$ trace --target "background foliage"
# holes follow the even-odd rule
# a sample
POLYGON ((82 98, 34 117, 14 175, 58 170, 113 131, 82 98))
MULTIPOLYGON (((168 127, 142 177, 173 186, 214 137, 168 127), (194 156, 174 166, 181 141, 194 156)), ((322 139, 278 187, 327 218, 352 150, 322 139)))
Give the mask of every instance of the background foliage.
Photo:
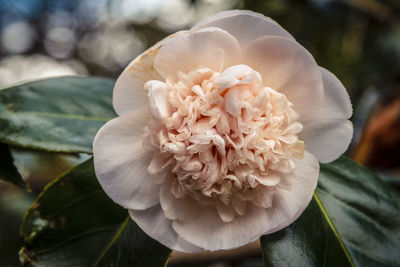
MULTIPOLYGON (((127 63, 147 47, 173 32, 189 27, 201 18, 221 10, 236 8, 250 9, 264 14, 276 20, 313 54, 319 64, 335 73, 343 82, 348 90, 353 102, 355 135, 348 155, 377 171, 394 186, 399 188, 400 144, 400 34, 400 3, 396 0, 351 0, 271 0, 267 1, 241 0, 150 0, 0 0, 0 87, 10 87, 19 82, 58 75, 84 75, 103 76, 115 79, 127 63)), ((34 220, 35 211, 42 207, 31 208, 22 227, 23 239, 18 237, 18 227, 26 210, 47 183, 58 177, 58 181, 71 177, 71 173, 59 176, 77 163, 90 164, 91 139, 100 125, 115 115, 110 104, 112 80, 65 78, 24 85, 14 90, 0 91, 0 179, 13 182, 16 186, 0 182, 0 266, 19 266, 17 251, 25 244, 21 260, 27 260, 38 247, 32 245, 40 238, 28 235, 48 229, 41 224, 50 218, 34 220), (36 152, 25 148, 41 150, 36 152)), ((331 166, 324 166, 317 195, 328 214, 335 214, 331 219, 346 244, 350 257, 358 264, 395 266, 396 262, 387 255, 398 256, 399 224, 395 211, 399 209, 397 193, 372 174, 365 172, 344 158, 331 166), (349 164, 352 172, 339 172, 343 165, 349 164), (346 189, 353 190, 351 199, 346 189), (360 231, 345 231, 349 227, 360 231), (363 236, 364 231, 372 234, 363 236)), ((126 233, 145 238, 132 223, 125 225, 116 239, 110 245, 98 263, 107 266, 127 245, 126 233)), ((240 256, 197 260, 199 266, 209 265, 219 261, 224 266, 262 266, 261 254, 257 252, 240 256)), ((282 233, 262 239, 262 243, 274 246, 268 250, 278 252, 280 247, 295 243, 296 238, 304 239, 304 235, 313 236, 305 232, 303 236, 290 234, 302 224, 310 224, 304 217, 282 233), (270 237, 274 242, 265 242, 270 237)), ((326 224, 320 224, 325 233, 322 237, 332 241, 336 237, 315 198, 306 212, 321 219, 326 224)), ((295 256, 267 253, 266 262, 285 265, 296 260, 295 256)), ((112 238, 124 223, 122 214, 119 221, 112 223, 110 232, 99 233, 92 238, 112 238)), ((331 255, 307 249, 307 254, 314 264, 323 263, 331 255)), ((92 180, 89 185, 77 185, 78 194, 96 188, 92 180)), ((172 262, 170 266, 185 266, 185 262, 172 262)), ((297 250, 299 256, 304 255, 305 246, 297 250)), ((56 181, 48 190, 58 190, 56 181)), ((345 252, 339 259, 349 262, 345 252)), ((45 243, 58 245, 56 239, 45 243)), ((89 177, 90 170, 86 169, 85 177, 89 177)), ((62 222, 53 223, 56 229, 62 222)), ((340 242, 335 245, 340 250, 340 242)), ((160 253, 168 253, 161 248, 160 253)))

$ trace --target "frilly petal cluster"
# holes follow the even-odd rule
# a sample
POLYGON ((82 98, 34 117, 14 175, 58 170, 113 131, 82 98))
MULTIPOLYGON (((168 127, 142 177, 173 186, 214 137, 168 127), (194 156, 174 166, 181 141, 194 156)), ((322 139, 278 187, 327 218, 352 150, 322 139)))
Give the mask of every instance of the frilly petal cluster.
POLYGON ((275 232, 287 226, 299 217, 310 201, 317 184, 320 162, 325 163, 336 159, 347 149, 352 137, 353 129, 349 119, 352 114, 350 99, 343 85, 331 72, 318 66, 311 54, 304 48, 285 30, 272 19, 250 11, 234 10, 219 13, 200 22, 189 30, 176 33, 159 42, 132 61, 117 80, 113 95, 113 104, 118 116, 104 125, 99 131, 94 142, 94 158, 96 175, 105 192, 117 203, 127 209, 133 220, 150 236, 171 249, 187 252, 236 248, 253 241, 262 235, 275 232))

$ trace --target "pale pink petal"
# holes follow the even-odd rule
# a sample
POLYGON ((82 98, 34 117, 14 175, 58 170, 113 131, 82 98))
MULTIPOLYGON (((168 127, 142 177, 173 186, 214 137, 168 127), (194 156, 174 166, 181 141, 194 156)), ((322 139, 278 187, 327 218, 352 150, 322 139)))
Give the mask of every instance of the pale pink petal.
POLYGON ((238 247, 253 241, 258 238, 263 234, 277 231, 287 226, 300 216, 311 200, 317 184, 319 169, 319 165, 314 156, 306 152, 303 160, 295 160, 296 167, 293 174, 287 178, 290 188, 279 187, 274 195, 272 208, 267 209, 251 205, 247 205, 246 212, 243 216, 236 216, 233 221, 224 223, 221 219, 216 210, 207 208, 197 209, 198 216, 192 218, 185 218, 185 220, 177 220, 173 222, 172 226, 179 235, 188 241, 198 246, 208 250, 229 249, 238 247))
POLYGON ((161 205, 166 217, 172 220, 184 220, 193 219, 199 216, 198 210, 201 208, 197 202, 193 199, 186 196, 181 198, 177 198, 173 195, 171 190, 172 186, 171 179, 167 177, 162 185, 161 184, 160 198, 159 198, 161 205))
POLYGON ((184 239, 178 236, 178 235, 172 227, 172 221, 166 218, 159 204, 155 206, 145 210, 128 210, 131 217, 139 226, 148 235, 162 244, 174 250, 188 253, 192 253, 204 250, 190 243, 184 239))
POLYGON ((148 90, 148 96, 150 109, 155 119, 162 120, 172 115, 172 109, 170 104, 168 100, 168 94, 166 86, 162 81, 152 80, 145 83, 145 89, 148 90))
POLYGON ((224 223, 230 222, 235 219, 235 214, 236 214, 235 210, 232 206, 228 205, 226 205, 218 201, 216 204, 217 211, 220 218, 224 223))
POLYGON ((113 92, 113 105, 115 110, 118 115, 124 114, 139 108, 147 103, 147 92, 144 88, 145 83, 150 80, 160 80, 162 79, 158 72, 153 67, 153 63, 154 59, 157 54, 160 47, 164 42, 175 36, 182 34, 187 31, 181 31, 169 36, 156 44, 144 52, 132 61, 124 70, 117 80, 113 92))
POLYGON ((157 50, 149 49, 139 56, 128 65, 119 77, 116 82, 113 93, 113 106, 118 115, 122 115, 141 107, 147 103, 147 92, 144 88, 144 84, 149 80, 160 80, 161 78, 159 74, 153 69, 153 61, 157 50))
POLYGON ((305 152, 303 160, 293 159, 296 166, 292 174, 289 174, 286 178, 286 182, 290 186, 277 187, 274 196, 272 209, 268 210, 267 215, 268 219, 274 227, 267 229, 265 233, 272 233, 280 230, 286 227, 295 221, 303 212, 308 205, 312 198, 318 181, 319 169, 319 164, 317 159, 312 154, 305 152))
POLYGON ((108 122, 100 129, 95 138, 93 146, 94 154, 94 163, 96 175, 102 187, 109 197, 117 203, 126 208, 133 209, 145 209, 159 203, 159 186, 153 181, 158 177, 151 177, 148 173, 147 169, 151 161, 153 152, 143 149, 143 135, 145 126, 150 118, 150 113, 148 107, 129 113, 116 118, 108 122))
POLYGON ((239 117, 241 114, 241 104, 238 95, 238 90, 235 88, 231 89, 229 89, 227 93, 225 95, 225 110, 230 114, 236 117, 239 117))
POLYGON ((243 46, 257 38, 266 35, 279 36, 294 40, 292 36, 276 22, 270 18, 258 13, 245 10, 233 10, 221 12, 213 16, 207 18, 201 21, 192 28, 192 32, 207 27, 217 27, 227 31, 237 39, 241 46, 243 46))
POLYGON ((264 85, 286 95, 287 99, 294 104, 295 111, 300 114, 300 120, 304 119, 309 115, 318 111, 323 99, 323 84, 320 70, 313 57, 306 49, 296 42, 281 37, 271 36, 266 36, 255 40, 246 47, 243 55, 245 63, 261 74, 264 85))
POLYGON ((214 70, 224 69, 233 64, 240 53, 240 49, 239 45, 234 37, 225 31, 217 28, 205 28, 199 31, 183 33, 167 40, 163 43, 154 61, 154 68, 165 78, 171 74, 177 74, 178 71, 185 73, 200 67, 208 67, 214 70))
POLYGON ((242 65, 238 64, 240 65, 235 65, 224 70, 222 74, 215 80, 215 83, 219 90, 227 88, 232 87, 239 84, 251 84, 255 79, 261 80, 261 77, 257 77, 255 72, 249 67, 245 65, 242 65))
POLYGON ((343 85, 337 77, 332 73, 324 68, 320 67, 321 74, 322 74, 324 90, 324 101, 320 114, 327 119, 349 119, 352 114, 352 105, 347 91, 343 85))
POLYGON ((242 216, 236 216, 232 221, 224 223, 221 219, 216 209, 205 208, 197 210, 199 216, 193 219, 182 221, 177 220, 172 223, 172 226, 181 237, 198 246, 211 251, 223 249, 229 249, 236 248, 251 242, 259 238, 268 228, 269 223, 266 214, 266 209, 249 204, 246 208, 246 213, 242 216))
POLYGON ((256 176, 256 180, 261 184, 267 186, 274 186, 278 184, 281 178, 277 175, 271 174, 269 175, 264 175, 266 176, 259 175, 261 176, 256 176))
POLYGON ((346 151, 351 141, 353 134, 353 128, 352 123, 348 120, 328 120, 326 121, 321 120, 317 121, 304 123, 304 130, 301 134, 301 138, 306 142, 306 150, 314 154, 321 163, 327 163, 336 159, 346 151))
POLYGON ((300 134, 301 139, 305 140, 306 150, 314 154, 320 162, 325 163, 335 160, 337 158, 346 151, 351 141, 353 134, 353 128, 351 122, 347 120, 351 117, 352 109, 350 99, 346 90, 340 81, 330 72, 325 69, 321 68, 324 85, 324 99, 319 111, 308 117, 306 121, 303 122, 304 129, 300 134))

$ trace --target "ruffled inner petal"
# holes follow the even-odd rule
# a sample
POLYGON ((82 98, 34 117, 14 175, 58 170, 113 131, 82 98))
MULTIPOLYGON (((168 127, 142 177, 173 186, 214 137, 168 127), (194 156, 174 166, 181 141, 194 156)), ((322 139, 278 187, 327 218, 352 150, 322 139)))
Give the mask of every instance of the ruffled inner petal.
POLYGON ((303 129, 292 103, 282 94, 269 87, 263 87, 263 82, 260 74, 246 65, 233 65, 221 73, 204 67, 185 73, 179 71, 176 75, 168 76, 165 83, 158 81, 149 81, 149 99, 153 117, 146 132, 146 139, 150 149, 154 150, 154 157, 149 167, 149 172, 156 173, 164 171, 170 173, 162 185, 160 196, 161 206, 170 220, 186 220, 185 216, 196 217, 198 208, 207 206, 216 210, 221 220, 227 223, 246 213, 247 203, 264 208, 270 208, 275 192, 274 187, 278 186, 285 175, 292 172, 295 167, 293 158, 303 158, 304 150, 304 142, 298 138, 298 134, 303 129))

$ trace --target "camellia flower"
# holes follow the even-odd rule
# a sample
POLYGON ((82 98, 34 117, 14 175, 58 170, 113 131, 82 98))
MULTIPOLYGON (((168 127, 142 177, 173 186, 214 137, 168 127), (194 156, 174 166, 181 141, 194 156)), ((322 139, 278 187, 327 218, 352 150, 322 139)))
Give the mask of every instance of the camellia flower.
POLYGON ((94 142, 94 160, 96 174, 103 189, 115 202, 126 208, 134 221, 150 236, 171 249, 187 252, 236 248, 253 241, 262 235, 275 232, 287 226, 299 217, 310 201, 316 187, 319 170, 319 161, 324 163, 334 160, 346 150, 351 139, 353 130, 349 119, 352 113, 349 97, 340 81, 330 72, 318 66, 312 56, 286 31, 270 18, 248 11, 236 10, 219 13, 202 21, 189 30, 176 33, 159 42, 132 61, 116 82, 113 97, 113 105, 119 116, 105 124, 99 131, 94 142))

